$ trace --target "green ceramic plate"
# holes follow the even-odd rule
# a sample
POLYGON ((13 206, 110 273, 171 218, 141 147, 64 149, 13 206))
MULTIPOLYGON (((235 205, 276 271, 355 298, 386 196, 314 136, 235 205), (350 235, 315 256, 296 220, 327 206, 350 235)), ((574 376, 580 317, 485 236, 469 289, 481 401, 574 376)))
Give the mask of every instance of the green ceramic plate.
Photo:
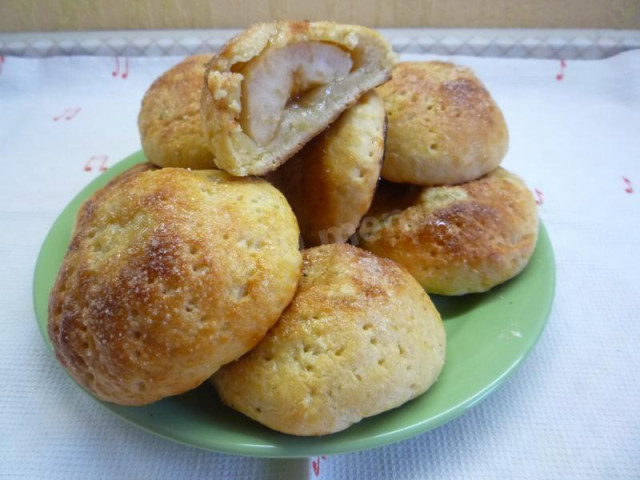
MULTIPOLYGON (((529 265, 519 276, 487 293, 455 298, 433 297, 445 321, 447 336, 447 361, 438 382, 424 395, 396 409, 362 421, 343 432, 319 438, 303 438, 277 433, 223 406, 210 386, 205 385, 189 393, 160 401, 146 407, 123 407, 105 403, 106 407, 125 419, 149 431, 182 443, 216 451, 234 454, 267 457, 300 457, 344 453, 381 446, 406 439, 439 426, 462 414, 492 392, 509 377, 533 347, 544 327, 551 307, 554 293, 555 273, 552 249, 545 228, 541 225, 538 245, 529 265)), ((46 342, 50 346, 46 333, 48 297, 67 247, 76 213, 83 201, 117 174, 146 158, 139 152, 118 163, 86 187, 64 210, 52 227, 43 245, 37 262, 34 283, 34 300, 38 323, 46 342)))

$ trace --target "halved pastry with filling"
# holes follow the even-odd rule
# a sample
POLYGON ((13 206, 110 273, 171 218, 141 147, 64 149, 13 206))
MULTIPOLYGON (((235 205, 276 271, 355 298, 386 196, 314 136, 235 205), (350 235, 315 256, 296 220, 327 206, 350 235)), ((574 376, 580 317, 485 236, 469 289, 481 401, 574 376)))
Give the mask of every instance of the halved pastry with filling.
POLYGON ((389 43, 375 31, 364 27, 321 22, 284 22, 255 25, 229 41, 211 61, 206 71, 202 99, 203 128, 218 167, 236 176, 261 175, 273 170, 302 148, 304 144, 327 127, 343 111, 350 106, 364 93, 389 79, 395 56, 389 43))

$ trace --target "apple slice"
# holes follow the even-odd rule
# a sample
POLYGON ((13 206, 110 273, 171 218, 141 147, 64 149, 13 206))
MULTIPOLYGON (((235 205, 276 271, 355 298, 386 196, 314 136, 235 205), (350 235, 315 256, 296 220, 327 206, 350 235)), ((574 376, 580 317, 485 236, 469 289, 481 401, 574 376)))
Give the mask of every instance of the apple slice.
POLYGON ((349 54, 337 46, 320 42, 302 42, 275 49, 269 49, 262 55, 250 61, 243 69, 244 80, 242 86, 243 109, 241 113, 240 122, 245 132, 260 145, 266 145, 276 134, 284 110, 290 103, 298 100, 300 96, 314 88, 342 79, 349 73, 353 63, 349 54))

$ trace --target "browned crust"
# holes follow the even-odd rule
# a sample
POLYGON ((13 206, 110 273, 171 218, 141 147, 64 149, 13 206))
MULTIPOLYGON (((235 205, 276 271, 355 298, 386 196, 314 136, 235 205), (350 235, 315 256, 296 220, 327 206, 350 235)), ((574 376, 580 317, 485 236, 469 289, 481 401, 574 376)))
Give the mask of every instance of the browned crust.
POLYGON ((384 100, 389 119, 386 156, 382 174, 385 179, 395 182, 427 186, 462 183, 476 179, 497 167, 506 154, 508 143, 508 132, 502 113, 489 93, 471 69, 444 62, 434 61, 430 62, 402 62, 395 65, 392 79, 377 89, 384 100))
POLYGON ((155 80, 144 96, 138 118, 138 123, 143 151, 150 162, 162 167, 178 167, 198 169, 214 168, 213 156, 203 133, 200 106, 201 93, 204 80, 205 67, 212 55, 203 54, 189 56, 155 80))
POLYGON ((424 291, 406 271, 394 262, 345 244, 331 244, 303 251, 303 275, 296 296, 276 325, 256 348, 237 361, 227 365, 214 375, 213 381, 223 401, 234 408, 273 429, 296 435, 322 435, 342 430, 364 418, 398 406, 426 391, 438 377, 444 363, 445 351, 445 333, 440 316, 424 291))
POLYGON ((122 175, 87 201, 81 209, 71 243, 50 296, 48 331, 56 356, 77 382, 102 399, 121 404, 144 404, 194 388, 225 363, 237 358, 255 345, 278 318, 294 294, 301 266, 297 225, 293 214, 280 193, 264 181, 255 179, 236 180, 219 171, 190 171, 182 169, 149 170, 144 165, 122 175))
POLYGON ((394 260, 406 267, 428 292, 449 295, 486 291, 518 274, 527 264, 536 245, 538 229, 537 209, 532 194, 518 177, 499 168, 478 180, 452 187, 437 187, 423 188, 384 183, 379 187, 371 210, 358 232, 358 240, 363 247, 377 254, 394 260))

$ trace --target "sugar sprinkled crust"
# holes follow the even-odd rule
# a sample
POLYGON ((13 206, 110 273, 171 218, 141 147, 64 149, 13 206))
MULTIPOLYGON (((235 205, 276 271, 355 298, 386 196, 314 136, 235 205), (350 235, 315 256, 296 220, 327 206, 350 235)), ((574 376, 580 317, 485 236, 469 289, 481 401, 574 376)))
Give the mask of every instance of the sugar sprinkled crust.
POLYGON ((103 400, 130 405, 144 404, 194 388, 204 381, 224 363, 234 360, 257 344, 278 318, 294 294, 301 269, 297 223, 283 196, 265 181, 258 179, 236 179, 216 170, 154 169, 146 165, 123 174, 88 200, 80 210, 71 242, 50 297, 48 331, 56 356, 76 381, 103 400))
POLYGON ((445 352, 445 332, 440 316, 426 294, 408 272, 395 263, 346 244, 329 244, 303 251, 303 274, 297 294, 276 325, 256 348, 238 360, 223 367, 211 378, 224 403, 271 428, 289 434, 311 436, 328 434, 342 430, 366 417, 394 408, 423 393, 435 382, 444 364, 445 352))
POLYGON ((370 207, 378 180, 383 157, 386 116, 382 101, 375 91, 370 91, 359 99, 358 103, 344 112, 330 127, 312 140, 296 155, 267 177, 284 193, 297 216, 305 246, 310 247, 322 244, 346 242, 355 231, 362 217, 370 207))
POLYGON ((212 55, 201 54, 188 57, 156 79, 147 91, 142 101, 138 119, 138 124, 143 150, 147 159, 154 164, 163 167, 177 167, 197 169, 214 169, 213 155, 203 133, 200 106, 201 93, 204 80, 205 67, 212 55))
POLYGON ((471 69, 445 62, 434 61, 430 62, 400 62, 394 67, 392 79, 376 90, 383 97, 388 116, 388 128, 385 159, 381 177, 394 182, 426 186, 458 184, 476 179, 491 171, 499 165, 506 153, 508 145, 508 132, 502 113, 491 96, 471 69))
POLYGON ((390 76, 395 57, 390 45, 382 36, 373 30, 364 27, 323 22, 283 22, 257 24, 244 31, 225 45, 209 64, 202 93, 203 125, 217 166, 235 175, 262 175, 277 168, 295 153, 309 140, 329 125, 343 111, 354 103, 362 94, 386 81, 390 76), (308 42, 334 46, 348 53, 353 65, 347 76, 316 88, 311 95, 284 109, 275 137, 263 146, 243 130, 241 120, 245 100, 243 96, 244 68, 264 53, 308 42))
POLYGON ((456 186, 428 187, 383 183, 379 186, 371 209, 357 232, 358 244, 376 254, 396 261, 407 268, 428 292, 447 295, 457 295, 486 291, 520 273, 527 264, 535 248, 538 232, 537 210, 533 196, 521 179, 503 168, 499 168, 477 180, 456 186))

